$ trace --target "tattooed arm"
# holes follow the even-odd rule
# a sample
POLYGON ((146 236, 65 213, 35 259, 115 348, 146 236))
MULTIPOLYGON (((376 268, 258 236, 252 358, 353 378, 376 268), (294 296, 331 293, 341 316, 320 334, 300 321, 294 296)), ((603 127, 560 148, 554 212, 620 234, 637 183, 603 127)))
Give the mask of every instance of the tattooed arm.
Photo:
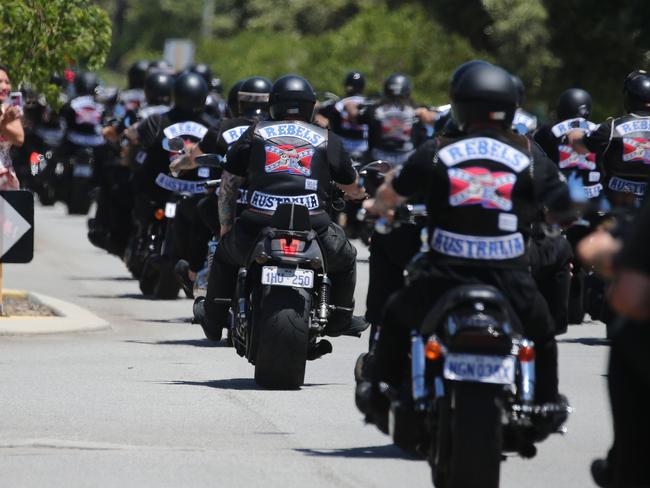
POLYGON ((219 217, 221 229, 221 236, 229 232, 233 225, 235 216, 237 201, 239 194, 239 189, 244 182, 246 178, 235 175, 224 170, 222 174, 220 187, 218 207, 219 211, 219 217))

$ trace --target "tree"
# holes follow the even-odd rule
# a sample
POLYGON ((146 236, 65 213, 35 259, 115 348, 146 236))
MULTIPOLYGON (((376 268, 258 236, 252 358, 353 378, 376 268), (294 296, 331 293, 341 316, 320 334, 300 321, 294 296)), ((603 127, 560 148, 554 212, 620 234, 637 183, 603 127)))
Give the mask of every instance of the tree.
POLYGON ((9 67, 14 85, 24 82, 30 83, 33 88, 45 94, 52 103, 58 103, 58 87, 49 83, 53 73, 57 72, 61 73, 71 65, 85 65, 90 69, 97 69, 103 65, 110 46, 111 26, 107 13, 89 0, 6 0, 0 4, 0 59, 9 67))

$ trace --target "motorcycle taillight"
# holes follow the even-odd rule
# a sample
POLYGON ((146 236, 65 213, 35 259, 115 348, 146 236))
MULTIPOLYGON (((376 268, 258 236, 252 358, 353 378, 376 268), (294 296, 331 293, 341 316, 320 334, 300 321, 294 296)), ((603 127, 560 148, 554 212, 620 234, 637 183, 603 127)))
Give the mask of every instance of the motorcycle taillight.
POLYGON ((288 256, 292 256, 297 254, 298 252, 302 252, 305 248, 305 242, 297 239, 287 238, 282 238, 278 239, 271 239, 271 247, 272 251, 279 251, 288 256))

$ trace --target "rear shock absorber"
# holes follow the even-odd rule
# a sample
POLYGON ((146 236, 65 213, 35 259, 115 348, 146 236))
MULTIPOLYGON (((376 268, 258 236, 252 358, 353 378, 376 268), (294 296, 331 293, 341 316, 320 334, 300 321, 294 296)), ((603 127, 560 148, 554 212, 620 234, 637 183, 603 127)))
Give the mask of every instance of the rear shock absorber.
POLYGON ((329 306, 331 286, 331 282, 326 273, 325 275, 324 273, 320 289, 317 320, 322 328, 326 325, 329 313, 329 306))

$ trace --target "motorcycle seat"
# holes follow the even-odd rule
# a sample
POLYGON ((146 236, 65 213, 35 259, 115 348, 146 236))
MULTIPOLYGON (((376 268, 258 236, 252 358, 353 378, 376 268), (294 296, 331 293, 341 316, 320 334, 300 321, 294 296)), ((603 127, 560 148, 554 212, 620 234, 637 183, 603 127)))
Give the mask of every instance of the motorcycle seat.
POLYGON ((453 310, 479 302, 489 306, 490 305, 496 308, 502 313, 504 318, 513 326, 514 330, 520 331, 521 328, 519 320, 511 305, 501 291, 494 287, 489 285, 462 285, 453 288, 440 297, 440 298, 426 316, 420 330, 423 335, 430 335, 435 333, 438 329, 443 319, 450 314, 453 310))

